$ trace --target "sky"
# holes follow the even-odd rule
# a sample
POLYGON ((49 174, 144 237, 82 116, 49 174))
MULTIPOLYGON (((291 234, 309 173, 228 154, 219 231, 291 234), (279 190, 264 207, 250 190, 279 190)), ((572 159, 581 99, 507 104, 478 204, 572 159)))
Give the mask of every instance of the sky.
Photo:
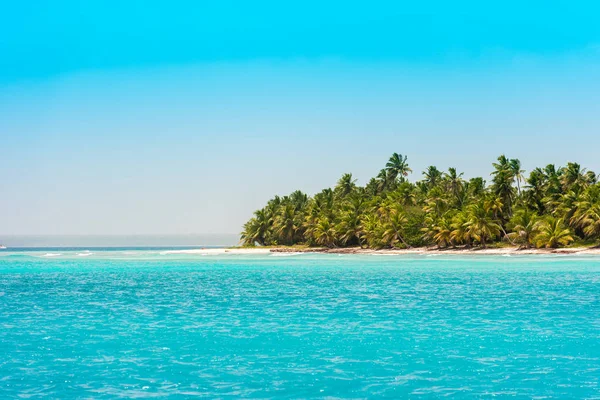
POLYGON ((361 185, 377 174, 393 151, 407 155, 416 181, 427 166, 456 167, 468 177, 481 176, 489 180, 492 162, 501 154, 520 159, 526 171, 538 166, 574 161, 600 173, 600 23, 600 3, 591 1, 454 1, 389 2, 317 1, 288 2, 274 1, 37 1, 4 3, 0 19, 0 234, 76 235, 181 234, 239 233, 244 222, 273 195, 300 189, 311 194, 333 185, 344 172, 351 172, 361 185))

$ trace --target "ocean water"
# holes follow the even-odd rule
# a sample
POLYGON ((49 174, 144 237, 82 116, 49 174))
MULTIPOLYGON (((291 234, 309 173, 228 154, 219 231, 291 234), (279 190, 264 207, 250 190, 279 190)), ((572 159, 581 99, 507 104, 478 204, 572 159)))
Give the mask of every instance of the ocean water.
POLYGON ((133 398, 156 397, 187 398, 424 398, 600 398, 600 257, 526 256, 521 257, 301 255, 284 257, 271 255, 228 255, 208 256, 165 253, 162 249, 69 249, 0 251, 0 398, 133 398))

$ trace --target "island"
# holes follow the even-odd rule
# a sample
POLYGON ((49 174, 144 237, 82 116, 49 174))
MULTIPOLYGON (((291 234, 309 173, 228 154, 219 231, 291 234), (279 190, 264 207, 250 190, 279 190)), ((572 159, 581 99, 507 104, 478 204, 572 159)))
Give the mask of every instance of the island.
POLYGON ((526 177, 520 161, 501 155, 493 165, 490 184, 480 176, 466 180, 454 167, 444 172, 432 165, 426 169, 421 180, 412 183, 408 178, 412 171, 405 156, 394 152, 382 170, 364 186, 358 186, 351 173, 344 173, 335 185, 311 196, 298 190, 286 196, 276 196, 245 223, 241 237, 241 244, 246 247, 269 247, 273 251, 321 251, 343 253, 371 252, 375 250, 397 252, 436 250, 457 251, 481 251, 496 254, 514 251, 532 252, 536 249, 551 249, 566 248, 564 252, 594 252, 600 242, 600 187, 597 174, 571 161, 563 168, 550 164, 542 168, 536 168, 526 177))

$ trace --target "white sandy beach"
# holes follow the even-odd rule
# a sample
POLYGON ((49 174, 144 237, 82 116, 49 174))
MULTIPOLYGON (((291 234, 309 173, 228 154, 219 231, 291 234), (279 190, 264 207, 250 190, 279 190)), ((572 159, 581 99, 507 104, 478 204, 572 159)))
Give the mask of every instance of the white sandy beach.
POLYGON ((161 254, 169 255, 167 254, 180 254, 203 255, 215 255, 230 254, 234 255, 253 254, 267 254, 271 252, 271 249, 267 248, 214 248, 206 249, 201 248, 197 249, 173 250, 165 251, 161 254))
POLYGON ((284 247, 268 248, 256 247, 254 248, 221 248, 199 249, 172 250, 163 252, 163 254, 217 255, 237 255, 282 254, 320 253, 341 254, 385 255, 409 255, 428 254, 451 255, 520 255, 561 254, 584 255, 600 255, 600 248, 581 248, 539 249, 519 249, 515 247, 480 249, 482 248, 468 249, 461 248, 451 249, 424 248, 402 249, 381 249, 377 250, 360 248, 356 247, 350 248, 298 248, 284 247))

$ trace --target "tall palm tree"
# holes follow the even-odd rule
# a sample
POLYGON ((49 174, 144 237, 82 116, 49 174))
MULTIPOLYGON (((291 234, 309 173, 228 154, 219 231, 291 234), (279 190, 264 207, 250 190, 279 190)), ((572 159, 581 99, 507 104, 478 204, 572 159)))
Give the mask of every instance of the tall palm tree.
POLYGON ((462 179, 463 173, 458 174, 456 168, 449 168, 447 173, 444 174, 444 177, 447 182, 450 191, 453 195, 458 205, 462 208, 462 199, 461 194, 464 184, 462 179))
POLYGON ((343 198, 353 192, 356 188, 356 179, 353 179, 352 173, 344 173, 338 181, 334 191, 335 191, 338 196, 343 198))
POLYGON ((514 178, 513 172, 510 164, 510 160, 504 155, 501 155, 498 159, 498 163, 492 163, 495 169, 492 173, 493 177, 493 192, 500 197, 504 207, 500 216, 503 221, 506 221, 511 215, 514 198, 514 189, 512 185, 514 178))
POLYGON ((423 173, 425 180, 426 183, 429 188, 431 188, 437 185, 441 180, 443 175, 442 172, 437 169, 437 167, 433 166, 429 166, 423 173))
POLYGON ((543 201, 545 194, 546 180, 546 176, 543 170, 539 168, 537 168, 530 172, 529 178, 526 180, 527 186, 527 190, 525 193, 525 201, 528 207, 532 208, 536 210, 538 214, 543 214, 545 211, 545 206, 543 201))
POLYGON ((407 161, 407 156, 403 156, 397 153, 393 153, 389 160, 386 164, 386 169, 388 176, 390 180, 395 182, 397 180, 403 182, 406 178, 412 171, 409 167, 407 161))
POLYGON ((563 191, 563 187, 561 183, 561 177, 563 173, 563 168, 556 168, 554 164, 550 164, 545 167, 543 171, 545 176, 546 183, 544 189, 545 195, 543 200, 546 206, 546 208, 551 207, 548 211, 552 212, 555 206, 559 203, 560 197, 563 191))
POLYGON ((521 169, 521 164, 520 160, 516 159, 510 159, 509 164, 512 175, 517 184, 517 189, 519 196, 521 193, 521 189, 520 184, 523 179, 523 174, 525 171, 521 169))
POLYGON ((571 162, 568 162, 567 166, 562 170, 563 172, 560 178, 563 189, 565 191, 571 190, 578 191, 586 186, 587 186, 587 180, 585 174, 586 170, 582 168, 580 164, 571 162))

